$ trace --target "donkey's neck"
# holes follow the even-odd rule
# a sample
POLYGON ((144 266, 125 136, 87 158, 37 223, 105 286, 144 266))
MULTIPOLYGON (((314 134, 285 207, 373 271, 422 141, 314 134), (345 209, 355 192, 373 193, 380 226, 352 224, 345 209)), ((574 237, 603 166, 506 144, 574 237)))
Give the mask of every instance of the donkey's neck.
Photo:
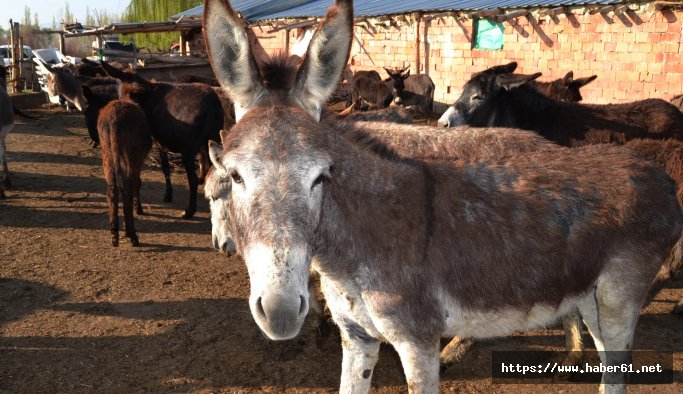
POLYGON ((420 262, 424 260, 431 236, 433 185, 433 180, 429 167, 423 163, 384 158, 379 154, 355 146, 339 139, 340 143, 334 149, 336 157, 334 175, 324 192, 321 221, 318 229, 315 254, 321 262, 320 273, 333 275, 358 271, 364 264, 384 264, 388 261, 420 262))

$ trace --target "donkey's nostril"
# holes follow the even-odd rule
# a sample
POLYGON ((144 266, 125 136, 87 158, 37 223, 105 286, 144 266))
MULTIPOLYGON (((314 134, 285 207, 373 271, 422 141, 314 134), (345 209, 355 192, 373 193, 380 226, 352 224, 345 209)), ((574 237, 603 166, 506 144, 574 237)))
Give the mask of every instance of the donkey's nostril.
POLYGON ((267 320, 267 317, 264 310, 262 303, 262 297, 259 297, 256 302, 256 308, 257 312, 260 316, 262 318, 266 320, 267 320))
POLYGON ((307 302, 305 298, 306 297, 300 296, 300 300, 299 317, 307 312, 307 302))

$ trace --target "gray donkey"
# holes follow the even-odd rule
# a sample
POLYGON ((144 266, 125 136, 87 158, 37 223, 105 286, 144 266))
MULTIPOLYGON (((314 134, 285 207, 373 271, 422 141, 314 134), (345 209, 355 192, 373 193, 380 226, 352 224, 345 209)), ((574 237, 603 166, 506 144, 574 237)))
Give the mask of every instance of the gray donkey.
MULTIPOLYGON (((295 76, 270 72, 265 80, 257 66, 242 22, 227 1, 207 0, 204 11, 205 36, 214 72, 235 103, 237 122, 229 134, 222 133, 223 148, 211 147, 217 174, 230 180, 230 219, 235 243, 247 266, 251 282, 250 309, 257 324, 271 339, 288 339, 297 336, 308 310, 308 272, 313 256, 325 298, 343 337, 342 392, 368 392, 381 341, 390 342, 399 353, 411 392, 438 392, 439 338, 446 336, 492 337, 543 325, 578 307, 605 365, 628 363, 636 321, 652 281, 683 230, 683 215, 676 199, 672 180, 662 171, 619 147, 603 146, 533 153, 482 163, 437 162, 400 159, 347 140, 332 127, 320 122, 320 110, 335 88, 348 57, 352 35, 352 4, 338 0, 318 29, 295 76)), ((626 373, 605 372, 602 389, 608 392, 626 392, 626 373)))

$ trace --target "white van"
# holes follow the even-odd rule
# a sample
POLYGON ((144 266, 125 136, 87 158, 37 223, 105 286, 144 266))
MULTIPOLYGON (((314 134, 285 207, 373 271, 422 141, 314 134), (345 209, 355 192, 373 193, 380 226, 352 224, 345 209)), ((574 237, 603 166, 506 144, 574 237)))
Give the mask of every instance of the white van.
MULTIPOLYGON (((0 57, 2 57, 4 66, 8 66, 11 65, 11 60, 12 46, 8 45, 0 45, 0 57)), ((24 45, 23 48, 22 59, 32 59, 33 55, 32 50, 30 46, 24 45)))

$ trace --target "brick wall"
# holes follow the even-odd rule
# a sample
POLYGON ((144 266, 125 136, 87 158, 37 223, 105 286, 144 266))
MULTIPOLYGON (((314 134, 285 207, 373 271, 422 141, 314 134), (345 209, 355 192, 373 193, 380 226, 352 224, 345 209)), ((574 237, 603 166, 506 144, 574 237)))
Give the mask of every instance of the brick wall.
MULTIPOLYGON (((683 64, 682 31, 683 11, 655 8, 653 4, 645 4, 636 10, 618 15, 593 13, 581 7, 571 8, 572 16, 562 14, 556 17, 521 17, 505 23, 504 49, 499 51, 477 50, 471 49, 472 19, 457 19, 452 16, 429 20, 421 19, 418 29, 413 15, 395 17, 392 26, 388 21, 367 26, 357 26, 349 66, 351 71, 373 69, 386 76, 382 68, 410 66, 413 74, 419 60, 419 73, 428 73, 436 85, 435 102, 450 104, 457 98, 463 85, 472 73, 494 65, 515 61, 519 62, 518 73, 544 72, 540 80, 550 80, 562 77, 571 69, 576 77, 598 75, 598 79, 582 89, 585 103, 615 103, 647 98, 669 98, 683 92, 683 64), (416 34, 419 41, 419 54, 416 45, 416 34)), ((270 52, 284 49, 286 31, 266 35, 267 29, 256 28, 255 32, 265 49, 270 52)), ((291 48, 299 32, 292 29, 289 42, 291 48)))

